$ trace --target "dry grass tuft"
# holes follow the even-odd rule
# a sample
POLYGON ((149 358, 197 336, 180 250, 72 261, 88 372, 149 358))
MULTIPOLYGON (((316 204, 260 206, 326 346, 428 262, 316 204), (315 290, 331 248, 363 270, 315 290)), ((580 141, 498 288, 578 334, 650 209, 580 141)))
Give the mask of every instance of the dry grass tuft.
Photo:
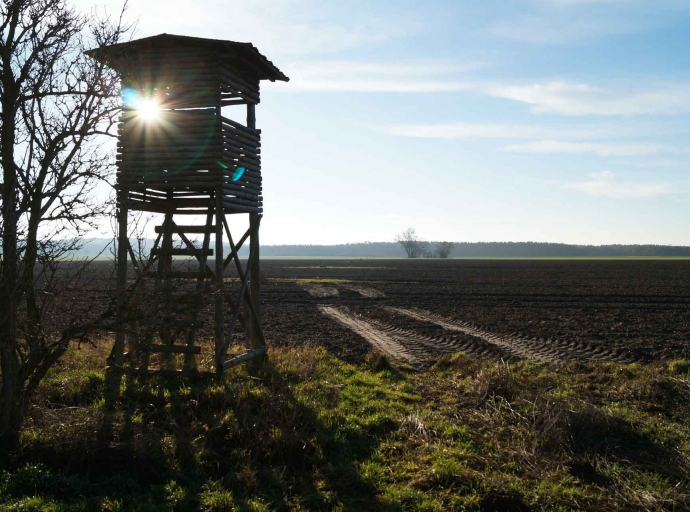
POLYGON ((487 399, 498 397, 508 401, 512 400, 520 387, 511 373, 510 367, 506 362, 501 362, 497 364, 484 366, 472 380, 469 389, 469 393, 475 398, 477 405, 483 404, 487 399))

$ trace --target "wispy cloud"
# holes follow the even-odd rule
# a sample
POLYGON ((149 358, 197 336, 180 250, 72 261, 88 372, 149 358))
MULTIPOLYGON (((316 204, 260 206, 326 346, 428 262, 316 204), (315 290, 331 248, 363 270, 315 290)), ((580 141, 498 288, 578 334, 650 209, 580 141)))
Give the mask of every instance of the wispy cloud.
POLYGON ((448 123, 446 124, 406 124, 390 126, 383 128, 388 133, 399 136, 423 138, 457 139, 472 138, 497 139, 513 139, 517 140, 534 139, 542 140, 555 138, 563 140, 601 140, 614 136, 618 138, 640 136, 640 129, 622 125, 607 125, 567 126, 550 126, 534 124, 490 123, 448 123))
MULTIPOLYGON (((359 9, 353 9, 335 2, 322 2, 318 0, 239 0, 229 3, 225 0, 200 0, 190 9, 190 2, 181 0, 147 0, 143 2, 133 2, 129 9, 129 15, 140 20, 138 38, 164 32, 241 41, 251 41, 265 54, 278 59, 308 55, 323 55, 408 36, 419 28, 420 22, 391 8, 385 17, 371 16, 359 9)), ((75 0, 76 6, 90 8, 94 0, 75 0)))
POLYGON ((650 160, 641 160, 637 159, 635 160, 628 160, 618 161, 617 164, 627 167, 646 168, 673 168, 677 167, 683 163, 679 160, 664 159, 650 160))
POLYGON ((649 143, 617 143, 595 142, 571 142, 551 140, 540 140, 526 143, 522 143, 509 145, 502 148, 503 151, 513 152, 534 153, 592 153, 603 157, 616 156, 644 156, 678 152, 680 151, 675 148, 661 144, 649 143))
POLYGON ((551 113, 578 116, 587 115, 618 116, 665 114, 682 114, 690 112, 690 103, 687 99, 690 95, 690 83, 676 83, 645 89, 615 89, 558 81, 538 83, 528 85, 498 86, 490 86, 485 89, 486 94, 529 104, 533 113, 551 113))
POLYGON ((303 62, 285 66, 292 79, 289 92, 403 92, 414 93, 455 92, 473 89, 477 87, 457 75, 486 66, 482 63, 455 63, 379 62, 331 61, 329 62, 303 62))
MULTIPOLYGON (((290 64, 283 66, 292 79, 288 92, 399 92, 422 93, 467 91, 526 104, 533 114, 555 114, 576 117, 587 116, 628 117, 632 116, 679 115, 690 113, 690 81, 668 83, 646 87, 609 87, 562 81, 550 81, 527 84, 493 83, 476 79, 473 72, 490 66, 484 62, 439 62, 435 63, 333 61, 327 62, 312 61, 290 64)), ((455 133, 462 133, 462 126, 450 129, 455 133)), ((527 129, 521 126, 520 131, 527 129)))
POLYGON ((577 154, 593 154, 603 157, 638 157, 632 165, 639 167, 669 167, 678 163, 667 160, 645 161, 638 158, 658 155, 687 155, 690 151, 681 147, 649 141, 665 134, 663 130, 611 123, 593 125, 565 126, 561 124, 556 126, 515 124, 449 123, 449 124, 415 125, 395 125, 382 128, 385 132, 396 136, 420 138, 455 139, 480 139, 525 141, 506 145, 500 148, 503 152, 513 152, 543 154, 554 153, 577 154))
POLYGON ((633 200, 652 199, 671 194, 674 190, 672 185, 668 183, 645 183, 617 181, 613 172, 607 171, 589 174, 590 179, 586 181, 566 183, 563 188, 587 194, 588 195, 598 197, 606 197, 618 199, 629 199, 633 200))
POLYGON ((492 28, 493 33, 500 36, 518 41, 539 44, 562 44, 575 42, 580 43, 595 38, 628 33, 642 30, 642 24, 617 20, 592 19, 588 18, 580 19, 564 19, 560 16, 523 16, 518 18, 497 23, 492 28))
POLYGON ((605 4, 621 4, 630 3, 630 0, 542 0, 542 3, 548 5, 565 7, 584 6, 588 5, 605 4))

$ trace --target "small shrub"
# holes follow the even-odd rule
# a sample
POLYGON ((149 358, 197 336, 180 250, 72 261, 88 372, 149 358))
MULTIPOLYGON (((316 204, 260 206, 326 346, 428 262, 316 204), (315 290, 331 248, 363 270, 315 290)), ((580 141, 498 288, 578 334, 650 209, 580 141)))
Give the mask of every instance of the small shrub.
POLYGON ((517 392, 519 386, 516 380, 511 373, 509 365, 502 362, 493 366, 487 368, 483 368, 470 384, 470 392, 475 398, 478 405, 481 404, 489 398, 497 396, 505 399, 509 401, 513 399, 517 392))
POLYGON ((390 362, 386 356, 377 351, 370 351, 366 357, 366 363, 374 372, 391 371, 392 367, 390 362))
POLYGON ((228 512, 238 510, 238 507, 231 492, 223 488, 220 482, 211 482, 205 486, 205 488, 201 495, 201 510, 217 512, 228 512))
POLYGON ((685 375, 690 373, 690 361, 685 359, 678 359, 668 362, 668 368, 670 373, 676 375, 685 375))
POLYGON ((405 432, 412 436, 419 436, 423 438, 427 438, 427 430, 418 410, 417 412, 411 413, 405 416, 402 420, 400 426, 400 430, 405 432))

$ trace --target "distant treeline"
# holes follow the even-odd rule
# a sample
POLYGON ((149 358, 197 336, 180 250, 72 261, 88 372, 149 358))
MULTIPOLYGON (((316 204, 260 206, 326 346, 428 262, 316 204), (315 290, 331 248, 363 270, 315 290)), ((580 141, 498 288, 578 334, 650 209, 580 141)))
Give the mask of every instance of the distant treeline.
MULTIPOLYGON (((460 242, 455 244, 450 256, 471 258, 500 257, 516 258, 529 257, 657 257, 690 256, 690 247, 681 246, 647 245, 605 245, 597 246, 531 242, 480 242, 474 243, 460 242)), ((261 250, 262 256, 280 257, 349 257, 354 258, 377 257, 405 257, 405 252, 400 244, 393 242, 367 242, 335 245, 262 245, 261 250)), ((96 256, 109 241, 102 239, 97 239, 90 242, 77 255, 82 256, 96 256)), ((109 250, 105 250, 100 257, 113 257, 109 250)), ((239 253, 245 257, 248 249, 244 247, 239 253)), ((436 242, 430 242, 429 247, 433 248, 436 242)))
MULTIPOLYGON (((690 256, 690 247, 680 246, 645 245, 611 245, 593 246, 530 242, 479 242, 475 243, 461 242, 455 244, 451 253, 451 257, 599 257, 623 257, 690 256)), ((400 244, 391 242, 374 242, 333 245, 281 245, 261 247, 261 254, 265 256, 317 256, 368 257, 405 257, 405 253, 400 244)), ((432 248, 436 242, 429 242, 432 248)))

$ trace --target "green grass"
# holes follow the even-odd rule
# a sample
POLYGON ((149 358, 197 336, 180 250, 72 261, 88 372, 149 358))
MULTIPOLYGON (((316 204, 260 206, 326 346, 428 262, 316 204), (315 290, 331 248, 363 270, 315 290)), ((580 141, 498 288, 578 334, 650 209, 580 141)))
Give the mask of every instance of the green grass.
POLYGON ((472 510, 494 502, 501 511, 520 504, 538 510, 687 509, 690 505, 688 476, 690 468, 690 364, 684 359, 656 365, 577 364, 558 370, 524 362, 509 365, 477 361, 462 354, 438 360, 430 370, 419 373, 372 353, 362 365, 347 364, 318 348, 274 348, 263 372, 250 376, 243 367, 229 372, 223 380, 159 380, 123 382, 123 400, 113 416, 111 438, 103 415, 102 373, 93 369, 100 354, 73 351, 41 388, 22 438, 22 449, 10 460, 0 461, 0 510, 472 510))
POLYGON ((639 260, 690 260, 690 256, 604 256, 600 257, 590 256, 585 256, 583 257, 452 257, 448 259, 457 260, 540 260, 587 261, 605 261, 609 260, 614 261, 639 260))
POLYGON ((559 257, 553 256, 541 257, 450 257, 445 259, 437 258, 416 258, 412 259, 405 257, 381 257, 359 256, 261 256, 261 260, 284 260, 288 261, 311 260, 338 261, 350 261, 355 262, 364 260, 419 261, 467 260, 538 260, 589 261, 603 261, 610 260, 614 261, 637 260, 690 260, 690 256, 605 256, 559 257))
POLYGON ((395 269, 397 269, 400 267, 371 266, 330 266, 321 265, 317 266, 291 266, 290 269, 346 269, 367 270, 395 269))
POLYGON ((272 282, 293 282, 299 284, 337 284, 350 283, 354 281, 344 279, 334 278, 267 278, 267 281, 272 282))
MULTIPOLYGON (((575 257, 550 257, 450 257, 444 260, 513 260, 576 261, 625 261, 629 260, 654 261, 676 260, 683 261, 690 260, 690 256, 609 256, 597 257, 593 256, 575 257)), ((298 261, 302 260, 307 261, 344 261, 355 262, 367 260, 414 261, 441 261, 445 259, 437 258, 420 258, 412 259, 405 257, 392 257, 386 256, 382 257, 362 256, 261 256, 261 260, 279 261, 283 260, 288 261, 298 261)), ((95 258, 95 261, 102 262, 113 261, 113 257, 103 257, 95 258)), ((182 256, 173 258, 179 260, 183 260, 196 261, 182 256)), ((241 260, 246 261, 246 256, 242 256, 241 260)))

